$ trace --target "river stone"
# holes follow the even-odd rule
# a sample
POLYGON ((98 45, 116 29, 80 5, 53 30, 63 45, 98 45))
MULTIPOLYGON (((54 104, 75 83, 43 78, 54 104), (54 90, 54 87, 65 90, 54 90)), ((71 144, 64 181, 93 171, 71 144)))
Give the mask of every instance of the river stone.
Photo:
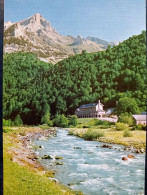
POLYGON ((122 157, 122 160, 127 161, 128 159, 126 157, 122 157))
POLYGON ((143 153, 145 152, 144 149, 140 149, 140 152, 143 153))
POLYGON ((61 159, 62 161, 63 157, 57 156, 56 156, 55 157, 56 160, 61 159))
POLYGON ((50 177, 47 178, 53 181, 53 182, 58 183, 59 181, 57 179, 50 177))
POLYGON ((39 159, 39 156, 35 156, 34 159, 39 159))
POLYGON ((74 149, 82 149, 79 147, 74 147, 74 149))
POLYGON ((56 165, 63 165, 63 163, 61 162, 56 162, 56 165))
POLYGON ((136 153, 140 153, 142 152, 138 149, 134 152, 136 153))
POLYGON ((100 147, 107 148, 112 148, 112 146, 110 145, 105 144, 100 147))
POLYGON ((45 155, 41 158, 44 159, 51 159, 53 158, 49 155, 45 155))
POLYGON ((135 156, 130 154, 128 154, 127 157, 130 158, 135 158, 135 156))

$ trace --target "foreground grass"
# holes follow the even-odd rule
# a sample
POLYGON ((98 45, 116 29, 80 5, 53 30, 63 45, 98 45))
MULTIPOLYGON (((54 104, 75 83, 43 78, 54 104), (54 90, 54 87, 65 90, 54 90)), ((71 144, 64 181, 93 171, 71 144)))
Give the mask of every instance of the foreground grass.
MULTIPOLYGON (((37 172, 32 169, 28 166, 22 166, 13 161, 13 156, 9 152, 11 149, 11 147, 18 147, 19 143, 17 143, 17 139, 15 142, 16 136, 17 134, 23 131, 24 135, 26 133, 24 128, 13 128, 13 130, 10 128, 5 128, 5 132, 3 136, 3 140, 4 168, 4 195, 65 195, 80 194, 79 192, 75 193, 71 191, 67 188, 62 185, 55 183, 50 180, 40 171, 40 173, 37 172)), ((31 131, 31 127, 26 130, 31 131)))
POLYGON ((131 131, 132 137, 124 137, 124 131, 116 131, 109 128, 107 129, 98 129, 98 127, 91 127, 90 129, 88 128, 71 128, 69 129, 69 133, 70 135, 74 135, 79 137, 84 138, 86 134, 88 131, 94 132, 94 134, 96 134, 95 131, 99 132, 98 136, 100 134, 101 135, 103 136, 95 137, 95 139, 93 136, 93 140, 100 141, 105 143, 114 144, 119 144, 127 146, 131 146, 130 145, 136 148, 137 149, 142 149, 140 148, 146 149, 146 131, 134 130, 136 131, 131 131))

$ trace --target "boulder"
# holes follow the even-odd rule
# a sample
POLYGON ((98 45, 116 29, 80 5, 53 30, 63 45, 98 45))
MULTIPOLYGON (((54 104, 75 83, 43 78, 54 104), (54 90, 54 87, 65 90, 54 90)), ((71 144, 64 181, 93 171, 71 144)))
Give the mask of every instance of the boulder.
POLYGON ((49 155, 45 155, 41 158, 44 159, 51 159, 53 158, 49 155))
POLYGON ((143 153, 145 152, 144 149, 140 149, 140 152, 143 153))
POLYGON ((47 178, 53 181, 53 182, 58 183, 59 181, 57 179, 50 177, 47 178))
POLYGON ((61 159, 62 161, 63 157, 57 156, 56 156, 55 157, 56 160, 61 159))
POLYGON ((74 147, 74 149, 82 149, 79 147, 74 147))
POLYGON ((122 160, 127 161, 128 159, 126 157, 122 157, 122 160))
POLYGON ((140 149, 136 149, 135 153, 141 153, 140 149))
POLYGON ((130 154, 127 155, 128 158, 133 158, 131 159, 135 158, 135 156, 130 154))
POLYGON ((56 165, 63 165, 63 163, 61 162, 56 162, 56 165))
POLYGON ((110 145, 105 144, 100 147, 107 148, 112 148, 112 146, 110 145))

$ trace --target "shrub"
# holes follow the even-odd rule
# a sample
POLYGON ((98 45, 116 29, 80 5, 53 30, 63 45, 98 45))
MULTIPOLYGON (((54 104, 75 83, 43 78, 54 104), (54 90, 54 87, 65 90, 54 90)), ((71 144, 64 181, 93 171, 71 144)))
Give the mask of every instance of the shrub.
POLYGON ((69 129, 68 135, 74 135, 74 129, 70 130, 69 129))
POLYGON ((114 124, 113 122, 105 121, 104 121, 97 119, 93 119, 88 122, 86 124, 90 126, 100 126, 98 125, 108 126, 114 124))
POLYGON ((104 132, 102 131, 96 130, 88 129, 84 135, 83 136, 84 139, 87 140, 92 140, 97 139, 101 137, 104 137, 104 132))
POLYGON ((68 119, 62 114, 63 115, 56 115, 56 116, 54 120, 54 124, 59 127, 63 127, 64 129, 64 127, 68 127, 68 123, 69 123, 68 119))
POLYGON ((123 136, 126 137, 132 137, 133 136, 131 132, 128 130, 124 130, 124 132, 123 136))
POLYGON ((146 125, 138 124, 140 125, 136 125, 134 129, 137 130, 146 130, 146 125))
POLYGON ((53 126, 53 123, 50 119, 50 115, 51 114, 47 113, 41 118, 41 124, 47 124, 49 126, 53 126))
POLYGON ((7 120, 3 119, 3 126, 13 126, 14 124, 14 122, 9 119, 10 120, 7 120))
POLYGON ((77 116, 75 115, 71 115, 73 116, 69 116, 69 125, 74 126, 74 127, 77 126, 78 122, 77 121, 77 116))
POLYGON ((129 130, 129 129, 128 125, 127 125, 123 123, 118 122, 117 124, 116 122, 115 129, 115 130, 120 131, 125 130, 129 130))
POLYGON ((23 124, 23 122, 20 116, 21 115, 17 115, 14 121, 14 125, 18 126, 22 126, 23 124))
POLYGON ((128 113, 124 113, 120 115, 118 119, 118 122, 128 124, 129 126, 133 125, 133 119, 132 115, 129 115, 128 113))

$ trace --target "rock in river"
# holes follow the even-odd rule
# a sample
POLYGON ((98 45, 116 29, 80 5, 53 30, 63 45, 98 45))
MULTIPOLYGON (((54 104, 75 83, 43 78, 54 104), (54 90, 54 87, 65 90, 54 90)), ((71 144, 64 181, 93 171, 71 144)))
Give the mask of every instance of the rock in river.
POLYGON ((127 161, 128 159, 126 157, 122 157, 122 160, 127 161))
POLYGON ((51 159, 53 158, 49 155, 45 155, 41 158, 44 159, 51 159))
POLYGON ((100 147, 107 148, 112 148, 112 146, 110 145, 105 144, 100 147))
POLYGON ((127 157, 130 158, 135 158, 135 156, 130 154, 128 154, 127 157))
POLYGON ((82 149, 79 147, 74 147, 74 149, 82 149))
POLYGON ((56 162, 56 165, 63 165, 63 163, 61 162, 56 162))
POLYGON ((56 160, 61 159, 62 161, 63 157, 57 156, 56 156, 55 157, 56 160))

